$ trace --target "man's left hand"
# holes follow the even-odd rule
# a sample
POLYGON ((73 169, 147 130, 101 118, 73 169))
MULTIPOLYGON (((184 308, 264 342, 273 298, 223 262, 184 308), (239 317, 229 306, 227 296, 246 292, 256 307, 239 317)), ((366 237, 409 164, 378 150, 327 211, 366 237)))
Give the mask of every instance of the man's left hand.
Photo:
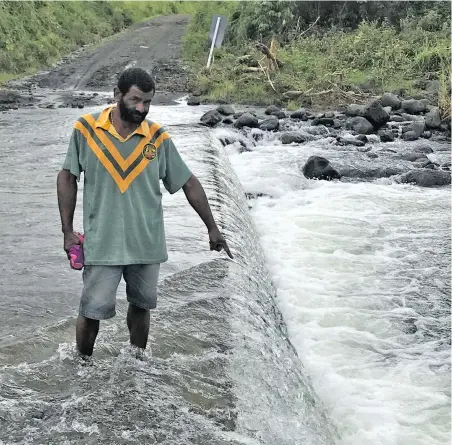
POLYGON ((228 256, 233 260, 233 256, 229 248, 225 239, 217 227, 209 231, 209 238, 210 250, 215 250, 219 252, 223 249, 224 249, 228 256))

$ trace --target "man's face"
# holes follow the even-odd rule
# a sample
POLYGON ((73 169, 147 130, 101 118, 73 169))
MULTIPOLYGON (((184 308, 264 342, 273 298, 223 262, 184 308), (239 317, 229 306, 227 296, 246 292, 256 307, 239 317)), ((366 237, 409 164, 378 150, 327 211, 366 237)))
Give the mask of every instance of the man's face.
POLYGON ((136 124, 140 124, 146 117, 148 113, 150 104, 155 92, 153 91, 145 93, 135 86, 132 86, 127 93, 124 95, 117 91, 117 101, 121 118, 124 121, 136 124))

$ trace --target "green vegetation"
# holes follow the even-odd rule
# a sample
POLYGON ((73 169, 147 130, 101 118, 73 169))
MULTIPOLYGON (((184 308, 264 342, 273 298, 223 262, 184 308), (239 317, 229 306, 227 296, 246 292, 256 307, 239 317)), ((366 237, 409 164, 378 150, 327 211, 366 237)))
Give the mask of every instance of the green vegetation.
POLYGON ((109 2, 99 1, 33 1, 21 2, 0 0, 0 82, 47 67, 66 54, 86 44, 93 44, 139 21, 153 16, 179 13, 192 14, 192 19, 184 44, 184 56, 191 69, 191 89, 201 89, 205 100, 265 104, 283 100, 289 108, 296 108, 306 101, 321 104, 351 101, 350 97, 359 101, 361 92, 375 93, 404 89, 407 94, 415 94, 424 89, 427 81, 438 80, 439 91, 433 94, 445 117, 450 111, 451 58, 450 53, 450 2, 406 1, 299 1, 156 1, 152 2, 122 1, 109 2), (226 15, 228 22, 227 34, 223 47, 215 50, 213 64, 209 70, 205 69, 208 53, 208 32, 213 14, 226 15), (283 63, 279 70, 266 71, 267 58, 256 47, 256 41, 270 47, 273 38, 277 43, 276 58, 283 63), (293 90, 303 92, 300 97, 284 98, 284 93, 293 90), (244 55, 249 55, 244 64, 244 55))
POLYGON ((268 104, 284 98, 283 93, 292 90, 306 92, 299 98, 286 99, 287 106, 295 108, 308 99, 315 104, 345 102, 350 97, 358 99, 362 91, 378 94, 384 91, 405 90, 407 94, 418 94, 429 80, 439 80, 441 85, 439 95, 432 94, 446 116, 450 111, 450 4, 445 2, 273 2, 252 1, 238 3, 224 2, 222 12, 219 4, 195 14, 185 44, 185 54, 193 69, 193 87, 199 87, 208 101, 226 100, 231 102, 268 104), (210 71, 205 68, 208 50, 206 35, 213 12, 227 15, 229 23, 227 39, 223 48, 215 51, 215 59, 210 71), (254 47, 258 40, 269 47, 273 38, 279 43, 276 57, 284 64, 280 69, 267 73, 259 67, 258 60, 263 66, 267 58, 254 47), (244 65, 239 58, 247 54, 251 56, 244 65), (351 92, 356 94, 347 96, 351 92))
POLYGON ((193 7, 190 3, 181 1, 159 1, 153 2, 119 1, 112 2, 96 1, 0 1, 0 82, 47 67, 68 53, 84 45, 98 42, 102 39, 120 31, 134 23, 153 16, 193 11, 193 7))

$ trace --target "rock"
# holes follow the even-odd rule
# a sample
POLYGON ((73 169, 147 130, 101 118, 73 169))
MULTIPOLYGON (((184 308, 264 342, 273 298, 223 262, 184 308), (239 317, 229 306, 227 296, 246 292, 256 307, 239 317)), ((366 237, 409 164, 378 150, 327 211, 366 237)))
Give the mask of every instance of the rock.
POLYGON ((385 110, 388 115, 392 112, 392 108, 389 106, 385 107, 382 108, 385 110))
POLYGON ((240 116, 233 125, 237 128, 248 127, 253 128, 258 126, 258 118, 252 114, 248 112, 246 112, 240 116))
POLYGON ((402 134, 402 139, 408 141, 412 141, 417 140, 419 136, 416 133, 416 132, 410 130, 402 134))
POLYGON ((374 158, 372 159, 378 158, 378 155, 376 153, 370 152, 372 153, 367 153, 367 156, 370 158, 374 158))
POLYGON ((211 110, 207 112, 200 118, 201 123, 207 126, 212 127, 213 127, 222 121, 222 117, 219 112, 215 110, 211 110))
POLYGON ((390 117, 390 121, 395 122, 402 122, 405 120, 401 117, 403 116, 397 115, 393 115, 390 117))
POLYGON ((334 119, 325 117, 320 117, 322 118, 316 118, 312 121, 311 125, 314 126, 320 125, 329 126, 333 126, 334 124, 334 119))
POLYGON ((325 113, 324 116, 325 118, 329 118, 333 119, 335 117, 335 113, 333 111, 329 111, 325 113))
POLYGON ((341 175, 332 167, 329 161, 325 158, 318 156, 311 156, 307 161, 302 170, 305 177, 309 179, 330 180, 336 179, 340 179, 341 175))
POLYGON ((233 124, 234 121, 233 120, 231 117, 226 117, 221 121, 225 124, 229 124, 227 125, 233 124))
POLYGON ((406 153, 402 153, 397 156, 401 159, 411 162, 419 162, 428 160, 427 156, 425 154, 417 152, 404 152, 406 153))
POLYGON ((259 124, 259 128, 262 130, 269 131, 277 131, 279 128, 279 120, 276 118, 273 117, 266 119, 259 124))
MULTIPOLYGON (((401 170, 399 168, 389 167, 364 168, 350 167, 345 167, 339 171, 342 177, 366 179, 385 178, 401 174, 401 170)), ((367 156, 374 158, 379 157, 374 153, 367 153, 367 156)))
POLYGON ((401 105, 402 109, 406 111, 411 114, 418 114, 426 110, 426 105, 422 102, 419 100, 414 99, 411 99, 407 100, 403 100, 401 105))
POLYGON ((362 112, 364 117, 371 123, 376 130, 388 122, 390 118, 389 114, 385 111, 379 101, 374 101, 369 104, 365 106, 362 112))
POLYGON ((446 171, 450 171, 451 169, 451 162, 449 161, 441 165, 441 169, 446 171))
POLYGON ((238 119, 243 113, 244 115, 244 112, 238 112, 234 113, 233 117, 234 119, 238 119))
POLYGON ((419 186, 426 187, 430 187, 447 185, 451 183, 451 176, 450 172, 442 170, 419 169, 413 170, 401 176, 401 183, 413 183, 419 186))
POLYGON ((403 112, 401 116, 404 122, 409 121, 414 121, 418 120, 419 117, 411 114, 404 113, 403 112))
POLYGON ((423 162, 420 161, 422 161, 420 158, 419 162, 419 168, 436 169, 437 169, 438 165, 432 162, 428 159, 427 160, 423 160, 423 162))
POLYGON ((432 136, 432 132, 428 130, 426 131, 424 131, 421 135, 422 138, 426 139, 430 139, 432 136))
POLYGON ((384 107, 390 107, 394 110, 395 110, 399 109, 401 105, 401 101, 395 94, 387 92, 383 94, 379 101, 380 101, 380 104, 384 107))
POLYGON ((280 107, 279 107, 275 105, 269 105, 265 111, 266 116, 267 115, 270 115, 281 110, 280 107))
POLYGON ((235 115, 235 111, 233 107, 229 105, 221 105, 216 108, 216 109, 219 113, 225 116, 235 115))
POLYGON ((431 104, 430 103, 429 99, 425 98, 421 99, 420 98, 420 102, 422 102, 424 104, 425 108, 425 110, 427 110, 431 104))
POLYGON ((361 134, 357 136, 356 139, 365 143, 367 143, 369 141, 366 135, 362 134, 361 134))
POLYGON ((374 128, 372 124, 365 118, 360 116, 356 116, 356 117, 349 118, 346 122, 346 129, 352 130, 356 132, 356 133, 365 134, 370 134, 374 132, 374 128))
POLYGON ((347 108, 345 112, 346 115, 354 117, 355 116, 363 116, 364 105, 352 104, 350 104, 347 108))
POLYGON ((279 112, 270 113, 279 119, 282 119, 287 118, 287 114, 283 111, 277 111, 279 112))
POLYGON ((394 141, 395 138, 393 132, 390 130, 382 130, 378 133, 381 142, 390 142, 394 141))
POLYGON ((187 105, 192 106, 196 106, 200 105, 201 101, 200 101, 199 97, 195 96, 190 96, 187 101, 187 105))
POLYGON ((425 115, 425 124, 428 129, 434 129, 438 128, 441 124, 441 119, 439 109, 438 107, 435 107, 425 115))
POLYGON ((306 114, 306 109, 302 108, 298 110, 297 110, 290 115, 291 118, 294 119, 302 119, 306 114))
POLYGON ((285 145, 293 143, 297 143, 298 144, 303 143, 307 140, 301 135, 287 133, 283 133, 281 137, 281 143, 285 145))
POLYGON ((419 144, 414 146, 413 151, 420 153, 428 154, 433 153, 433 149, 431 148, 429 144, 425 143, 419 143, 419 144))
POLYGON ((358 147, 362 147, 366 144, 364 142, 355 138, 344 138, 339 136, 339 137, 336 138, 337 143, 340 145, 352 145, 358 147))
POLYGON ((406 126, 402 128, 402 133, 410 132, 411 131, 415 133, 416 135, 416 139, 420 137, 423 132, 425 128, 425 122, 422 118, 422 120, 417 120, 406 126))
POLYGON ((369 147, 359 147, 358 146, 357 151, 362 153, 366 153, 372 150, 371 149, 370 147, 369 147))
POLYGON ((342 121, 341 121, 338 119, 334 119, 333 122, 333 128, 338 129, 342 128, 342 121))

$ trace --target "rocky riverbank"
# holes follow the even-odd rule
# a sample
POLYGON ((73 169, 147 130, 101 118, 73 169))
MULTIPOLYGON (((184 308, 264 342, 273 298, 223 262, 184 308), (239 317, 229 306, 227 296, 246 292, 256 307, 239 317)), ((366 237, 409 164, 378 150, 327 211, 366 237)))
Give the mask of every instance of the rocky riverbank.
MULTIPOLYGON (((371 180, 379 178, 394 178, 396 182, 411 183, 427 187, 451 184, 450 160, 440 163, 431 159, 435 151, 444 151, 448 148, 451 133, 450 120, 442 120, 438 108, 430 104, 427 99, 418 100, 410 98, 402 99, 391 92, 384 95, 366 105, 351 104, 325 113, 312 111, 304 108, 291 112, 274 105, 269 106, 264 110, 249 109, 237 112, 231 105, 222 105, 204 114, 201 118, 201 124, 211 127, 231 127, 248 138, 249 144, 239 140, 242 150, 247 151, 252 150, 253 141, 257 141, 265 137, 270 133, 284 145, 302 145, 319 135, 327 139, 330 149, 345 147, 372 160, 384 160, 383 165, 362 167, 354 165, 343 165, 339 168, 323 156, 312 156, 302 168, 303 173, 307 178, 323 180, 371 180)), ((226 145, 236 142, 230 138, 224 138, 221 142, 226 145)))

